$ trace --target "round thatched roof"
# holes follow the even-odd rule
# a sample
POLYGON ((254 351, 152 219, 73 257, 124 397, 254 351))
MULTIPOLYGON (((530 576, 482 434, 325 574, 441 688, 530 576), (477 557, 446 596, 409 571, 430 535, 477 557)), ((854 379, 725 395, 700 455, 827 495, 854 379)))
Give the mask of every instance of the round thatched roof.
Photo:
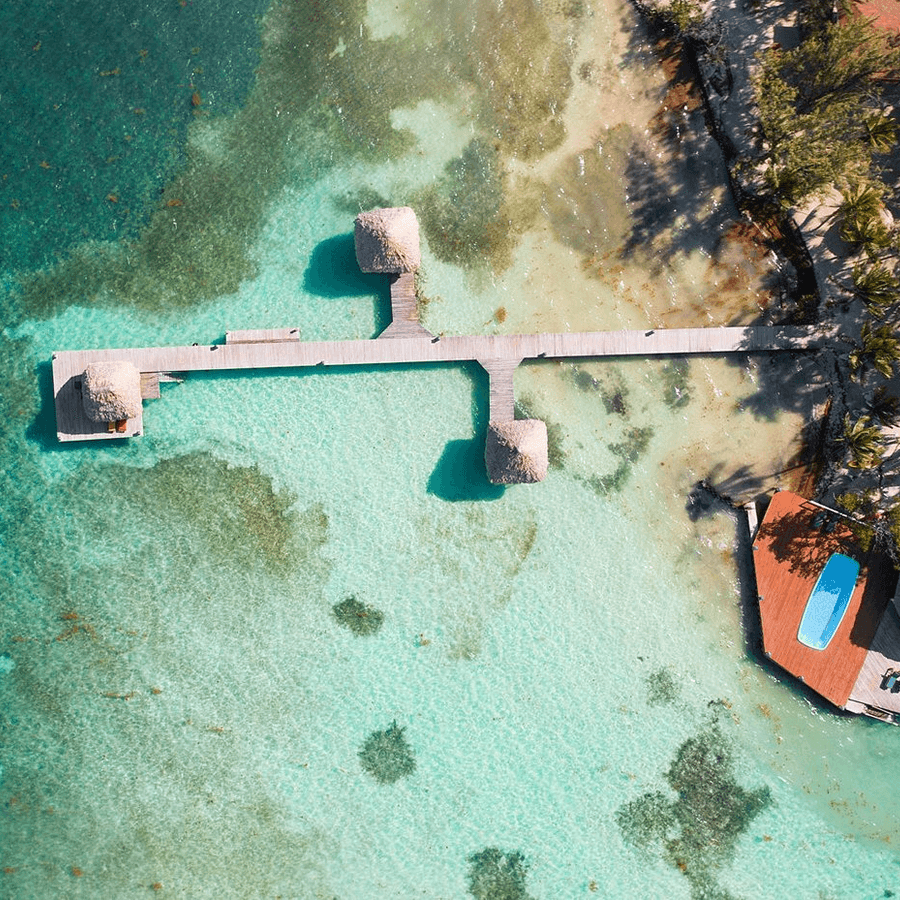
POLYGON ((546 425, 542 420, 527 419, 489 423, 485 449, 485 460, 489 480, 495 484, 532 483, 542 481, 546 476, 548 468, 548 446, 546 425))
POLYGON ((358 264, 363 272, 376 273, 395 273, 412 272, 418 269, 420 261, 419 230, 415 212, 409 207, 382 208, 359 214, 355 221, 355 245, 358 264))
POLYGON ((124 361, 93 362, 87 366, 82 377, 82 398, 86 415, 95 422, 112 422, 136 417, 140 414, 142 402, 141 397, 140 373, 131 363, 124 361))

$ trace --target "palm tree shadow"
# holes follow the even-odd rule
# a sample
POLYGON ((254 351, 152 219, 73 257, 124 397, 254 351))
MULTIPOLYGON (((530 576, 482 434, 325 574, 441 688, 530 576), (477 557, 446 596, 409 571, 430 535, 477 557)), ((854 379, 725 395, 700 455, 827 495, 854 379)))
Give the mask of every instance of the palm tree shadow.
POLYGON ((789 571, 809 578, 819 574, 833 553, 841 553, 857 560, 861 565, 865 564, 867 555, 860 547, 857 538, 847 525, 847 520, 812 503, 805 503, 799 511, 782 516, 769 542, 769 550, 778 561, 788 566, 789 571))

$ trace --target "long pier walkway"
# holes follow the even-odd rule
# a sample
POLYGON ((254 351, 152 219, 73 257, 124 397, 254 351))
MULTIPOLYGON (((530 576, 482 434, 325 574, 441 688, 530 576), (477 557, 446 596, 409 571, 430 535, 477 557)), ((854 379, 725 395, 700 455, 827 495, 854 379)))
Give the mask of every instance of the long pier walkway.
POLYGON ((158 381, 176 372, 329 366, 362 366, 413 363, 478 361, 491 375, 491 420, 500 422, 513 419, 512 373, 523 360, 715 354, 740 352, 803 351, 818 349, 834 337, 831 330, 799 326, 721 327, 511 335, 431 336, 417 321, 407 321, 405 334, 387 331, 377 339, 339 341, 301 341, 299 328, 227 332, 225 344, 154 348, 60 351, 53 354, 52 365, 58 436, 61 441, 85 440, 136 435, 142 432, 142 417, 128 420, 126 432, 109 433, 105 425, 91 421, 84 413, 79 382, 87 364, 102 361, 128 361, 142 374, 144 397, 158 396, 158 381))

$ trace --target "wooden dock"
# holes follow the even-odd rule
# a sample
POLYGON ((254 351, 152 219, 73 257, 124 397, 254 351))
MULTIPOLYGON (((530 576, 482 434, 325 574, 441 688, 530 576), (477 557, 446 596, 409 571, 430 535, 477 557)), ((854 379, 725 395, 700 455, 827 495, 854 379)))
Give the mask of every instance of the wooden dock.
POLYGON ((478 360, 483 368, 488 372, 490 380, 489 395, 489 419, 493 422, 513 421, 515 417, 514 412, 514 374, 522 359, 500 359, 498 360, 478 360))
POLYGON ((80 377, 90 362, 117 360, 130 361, 142 374, 251 369, 378 365, 478 361, 497 379, 492 394, 499 415, 509 415, 513 371, 523 360, 684 355, 816 350, 833 338, 833 332, 812 327, 724 327, 510 335, 431 336, 417 322, 406 321, 416 336, 342 341, 301 341, 299 328, 227 332, 225 344, 151 348, 60 351, 53 354, 52 367, 59 440, 68 441, 139 435, 142 424, 130 419, 126 434, 108 435, 104 426, 89 422, 81 409, 80 377))
POLYGON ((846 704, 846 710, 865 714, 900 725, 900 692, 886 688, 886 673, 900 670, 900 616, 894 603, 889 603, 882 617, 846 704))
POLYGON ((390 290, 392 314, 392 323, 380 334, 378 338, 399 338, 422 337, 432 338, 433 334, 426 329, 420 324, 415 285, 415 272, 405 272, 390 276, 390 290))

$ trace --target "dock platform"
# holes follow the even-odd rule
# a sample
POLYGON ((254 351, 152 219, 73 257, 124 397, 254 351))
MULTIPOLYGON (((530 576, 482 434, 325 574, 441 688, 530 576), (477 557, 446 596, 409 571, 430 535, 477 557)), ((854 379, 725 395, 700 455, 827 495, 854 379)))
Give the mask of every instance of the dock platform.
MULTIPOLYGON (((828 341, 832 333, 818 328, 798 326, 723 327, 509 335, 439 336, 411 336, 342 341, 300 341, 299 328, 227 332, 225 344, 179 346, 175 347, 58 351, 52 356, 53 385, 60 441, 92 440, 107 436, 105 426, 89 422, 81 409, 79 380, 89 362, 120 360, 132 363, 142 375, 180 372, 304 367, 359 366, 478 361, 497 376, 497 408, 508 410, 512 371, 523 360, 745 353, 816 350, 828 341)), ((135 436, 142 431, 142 423, 130 419, 127 433, 112 436, 135 436)))
POLYGON ((850 526, 851 518, 787 491, 775 492, 758 531, 753 547, 765 655, 834 705, 848 711, 865 713, 880 719, 900 722, 900 693, 884 689, 886 672, 900 668, 900 622, 891 600, 896 576, 889 561, 874 551, 862 551, 850 526), (859 561, 861 568, 850 602, 830 643, 823 650, 811 649, 798 639, 798 631, 806 604, 823 568, 833 553, 841 553, 859 561))

